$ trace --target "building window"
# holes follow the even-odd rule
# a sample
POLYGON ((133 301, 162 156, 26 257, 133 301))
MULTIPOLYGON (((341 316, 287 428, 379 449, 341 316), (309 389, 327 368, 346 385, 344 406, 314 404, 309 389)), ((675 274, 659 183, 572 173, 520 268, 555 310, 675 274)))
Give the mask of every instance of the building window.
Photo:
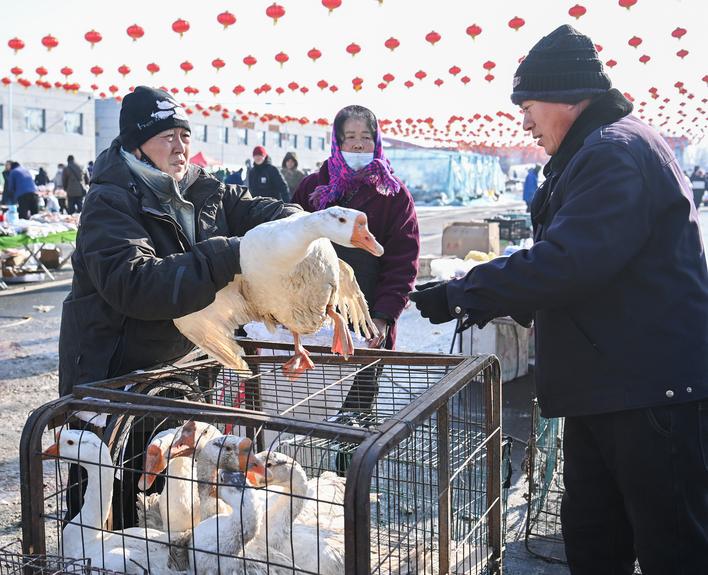
POLYGON ((304 136, 304 141, 305 149, 310 150, 312 149, 312 136, 304 136))
POLYGON ((4 122, 3 124, 4 116, 4 108, 3 104, 0 104, 0 130, 3 130, 4 128, 4 122))
POLYGON ((319 144, 319 148, 323 151, 325 150, 326 142, 324 137, 320 137, 318 138, 319 144))
POLYGON ((279 133, 278 144, 279 147, 282 148, 287 147, 288 142, 289 138, 288 134, 283 133, 279 133))
POLYGON ((64 132, 68 134, 72 134, 83 135, 83 114, 74 112, 64 112, 64 132))
POLYGON ((207 125, 194 125, 192 128, 192 134, 195 140, 202 142, 207 142, 207 125))
POLYGON ((297 149, 298 145, 298 136, 295 134, 291 134, 290 137, 290 144, 293 149, 297 149))
POLYGON ((32 132, 46 132, 46 115, 44 109, 34 108, 27 108, 25 112, 25 131, 32 132))
POLYGON ((238 145, 248 145, 248 130, 244 128, 235 128, 235 143, 238 145))
POLYGON ((255 134, 255 139, 254 144, 257 145, 261 145, 266 146, 266 132, 264 131, 256 131, 255 134))
POLYGON ((230 143, 229 142, 229 128, 224 126, 223 126, 219 128, 220 136, 219 135, 219 140, 226 144, 230 143))

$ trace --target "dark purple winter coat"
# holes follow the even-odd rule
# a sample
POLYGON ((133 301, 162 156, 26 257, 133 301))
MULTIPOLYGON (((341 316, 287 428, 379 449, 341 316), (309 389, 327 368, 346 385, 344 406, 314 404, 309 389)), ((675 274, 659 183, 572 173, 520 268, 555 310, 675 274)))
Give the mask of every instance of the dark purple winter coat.
MULTIPOLYGON (((393 350, 396 337, 396 321, 402 312, 408 300, 407 294, 411 291, 417 274, 419 250, 419 230, 413 199, 404 184, 396 196, 383 196, 370 186, 360 188, 348 201, 339 201, 338 205, 362 211, 367 215, 369 229, 386 250, 382 258, 375 258, 362 250, 336 247, 339 257, 351 265, 368 303, 373 317, 388 320, 391 324, 385 347, 393 350)), ((326 161, 319 171, 308 176, 300 183, 291 200, 310 212, 317 211, 308 198, 318 185, 329 184, 329 173, 326 161)))

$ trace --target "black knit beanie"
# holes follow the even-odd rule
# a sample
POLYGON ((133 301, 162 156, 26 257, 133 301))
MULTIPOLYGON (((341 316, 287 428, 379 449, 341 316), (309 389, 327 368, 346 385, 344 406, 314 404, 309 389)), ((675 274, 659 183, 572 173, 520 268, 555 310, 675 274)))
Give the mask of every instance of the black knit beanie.
POLYGON ((172 97, 169 93, 144 86, 137 86, 133 92, 128 94, 123 98, 119 122, 121 143, 123 148, 129 151, 135 150, 145 142, 162 131, 177 127, 189 130, 190 126, 186 115, 183 109, 172 97))
POLYGON ((511 99, 514 104, 519 105, 525 100, 535 100, 551 102, 576 103, 582 100, 605 92, 611 88, 611 82, 604 69, 594 45, 590 38, 580 33, 569 25, 562 25, 540 40, 530 51, 518 67, 514 77, 511 99))

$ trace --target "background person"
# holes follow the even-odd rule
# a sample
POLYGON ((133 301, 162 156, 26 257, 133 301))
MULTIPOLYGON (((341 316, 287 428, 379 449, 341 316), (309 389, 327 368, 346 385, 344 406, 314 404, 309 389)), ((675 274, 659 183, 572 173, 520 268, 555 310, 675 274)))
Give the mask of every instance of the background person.
POLYGON ((30 219, 30 216, 39 213, 39 197, 34 179, 27 169, 21 166, 19 162, 13 161, 11 164, 11 170, 8 177, 8 197, 9 203, 17 204, 18 208, 18 216, 22 219, 30 219))
POLYGON ((541 166, 537 164, 529 170, 525 179, 523 189, 523 199, 527 206, 527 212, 530 212, 531 203, 538 187, 538 175, 541 166))
POLYGON ((253 151, 253 167, 249 170, 248 177, 248 185, 249 191, 253 197, 267 197, 280 200, 287 202, 290 198, 288 187, 279 170, 273 165, 270 157, 263 146, 256 146, 253 151))
POLYGON ((544 417, 565 417, 562 525, 568 564, 573 575, 632 574, 637 556, 644 574, 702 573, 708 564, 708 272, 692 195, 675 157, 661 136, 631 114, 632 104, 613 88, 591 40, 565 24, 538 42, 520 64, 514 77, 512 101, 524 110, 524 126, 552 158, 544 169, 546 179, 532 202, 535 246, 475 267, 465 278, 423 287, 410 298, 434 324, 462 317, 464 326, 483 325, 495 317, 511 315, 526 323, 533 313, 536 325, 536 389, 544 417))
POLYGON ((281 167, 281 173, 288 186, 289 192, 292 196, 305 175, 302 171, 298 169, 298 160, 295 152, 289 151, 284 156, 281 167))
POLYGON ((78 213, 82 212, 83 200, 88 190, 89 180, 88 174, 84 168, 75 162, 73 154, 67 157, 67 164, 62 173, 62 186, 66 193, 67 201, 67 209, 69 214, 78 213))

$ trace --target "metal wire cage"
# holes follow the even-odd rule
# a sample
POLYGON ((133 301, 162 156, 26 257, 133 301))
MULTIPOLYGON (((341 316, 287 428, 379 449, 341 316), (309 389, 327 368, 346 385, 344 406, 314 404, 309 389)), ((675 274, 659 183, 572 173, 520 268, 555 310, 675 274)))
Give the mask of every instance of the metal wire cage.
POLYGON ((243 341, 249 372, 236 372, 209 360, 139 373, 75 388, 74 395, 47 404, 30 415, 21 442, 23 553, 28 556, 63 555, 68 518, 102 548, 92 564, 131 573, 158 572, 163 558, 171 571, 242 573, 495 573, 500 569, 503 540, 501 393, 498 361, 492 356, 470 358, 360 350, 347 362, 322 348, 310 348, 316 366, 292 382, 283 373, 282 366, 292 355, 292 345, 243 341), (251 440, 247 461, 258 458, 268 466, 278 458, 290 462, 284 481, 264 477, 235 487, 227 482, 220 462, 226 458, 222 439, 214 478, 177 476, 168 464, 146 495, 138 491, 148 456, 148 443, 189 421, 215 426, 222 434, 251 440), (43 464, 38 456, 43 446, 55 441, 58 427, 97 432, 111 460, 96 464, 105 476, 104 491, 113 483, 113 493, 81 494, 85 479, 78 473, 77 458, 62 456, 43 464), (228 508, 198 522, 191 511, 191 524, 186 531, 177 531, 178 513, 161 515, 162 536, 147 531, 148 499, 167 499, 177 480, 196 484, 190 493, 235 493, 239 500, 228 508), (120 568, 105 560, 107 542, 117 538, 147 550, 157 537, 163 548, 152 559, 138 552, 139 560, 123 558, 120 568), (91 528, 82 523, 87 514, 78 512, 91 496, 101 498, 103 522, 91 528), (203 546, 197 534, 216 516, 216 547, 203 546), (260 500, 259 507, 246 502, 260 500))
POLYGON ((22 554, 22 542, 18 540, 9 543, 0 548, 0 575, 25 575, 29 573, 39 575, 75 574, 79 575, 100 574, 110 575, 114 572, 92 567, 90 560, 67 559, 63 557, 50 555, 38 556, 29 556, 22 554))

